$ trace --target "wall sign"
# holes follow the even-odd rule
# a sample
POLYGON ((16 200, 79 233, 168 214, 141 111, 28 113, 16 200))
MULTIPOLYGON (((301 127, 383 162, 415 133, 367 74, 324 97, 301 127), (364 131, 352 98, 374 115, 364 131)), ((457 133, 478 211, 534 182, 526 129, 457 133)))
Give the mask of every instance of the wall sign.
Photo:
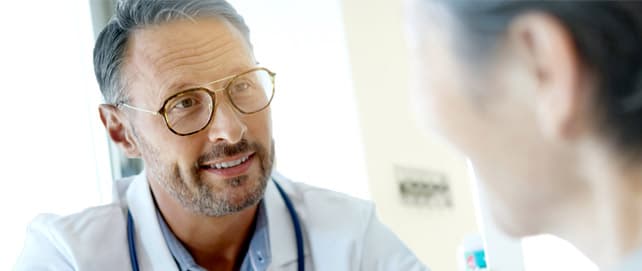
POLYGON ((450 209, 454 207, 453 204, 452 193, 449 181, 445 174, 437 172, 422 169, 398 166, 394 165, 394 172, 396 181, 401 198, 404 204, 416 206, 444 209, 450 209))

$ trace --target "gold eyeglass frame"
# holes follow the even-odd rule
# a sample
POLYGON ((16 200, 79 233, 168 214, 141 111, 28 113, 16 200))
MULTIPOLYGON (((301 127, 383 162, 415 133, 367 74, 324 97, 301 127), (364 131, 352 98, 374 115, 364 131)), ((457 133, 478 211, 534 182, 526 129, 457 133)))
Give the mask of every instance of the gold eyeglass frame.
POLYGON ((223 91, 225 91, 226 96, 233 107, 241 113, 248 115, 256 113, 266 109, 270 105, 275 93, 275 78, 276 74, 268 69, 263 67, 256 67, 238 74, 229 76, 206 83, 200 86, 187 89, 174 94, 165 99, 162 106, 158 111, 154 111, 138 107, 133 106, 123 102, 117 104, 116 107, 121 107, 121 106, 141 112, 162 116, 169 130, 175 134, 181 136, 188 136, 199 132, 208 127, 212 120, 214 115, 217 102, 216 93, 223 91), (212 99, 212 103, 210 106, 210 115, 208 121, 199 129, 189 133, 180 133, 173 129, 169 123, 166 107, 169 101, 177 97, 185 95, 187 93, 197 91, 201 91, 203 90, 207 91, 210 95, 212 99), (269 74, 272 85, 271 94, 265 106, 257 110, 249 112, 241 109, 236 105, 232 99, 228 88, 235 79, 252 72, 258 71, 261 70, 265 71, 269 74), (207 86, 227 80, 228 81, 223 88, 213 90, 207 86))

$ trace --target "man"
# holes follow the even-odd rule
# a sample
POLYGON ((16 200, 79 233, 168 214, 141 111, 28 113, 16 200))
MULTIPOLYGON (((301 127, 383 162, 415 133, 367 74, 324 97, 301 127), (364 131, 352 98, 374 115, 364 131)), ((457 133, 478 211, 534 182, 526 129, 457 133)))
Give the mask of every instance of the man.
POLYGON ((292 182, 272 172, 274 156, 269 105, 274 95, 274 72, 259 66, 253 54, 248 29, 243 20, 229 4, 222 0, 176 1, 134 1, 119 2, 114 17, 99 35, 94 51, 95 72, 106 103, 99 108, 100 116, 110 137, 128 157, 141 157, 147 169, 140 175, 117 181, 118 201, 110 205, 95 207, 67 217, 44 215, 37 218, 30 227, 24 251, 17 265, 18 270, 50 269, 59 270, 240 270, 397 270, 427 270, 396 236, 378 221, 371 204, 329 191, 292 182))

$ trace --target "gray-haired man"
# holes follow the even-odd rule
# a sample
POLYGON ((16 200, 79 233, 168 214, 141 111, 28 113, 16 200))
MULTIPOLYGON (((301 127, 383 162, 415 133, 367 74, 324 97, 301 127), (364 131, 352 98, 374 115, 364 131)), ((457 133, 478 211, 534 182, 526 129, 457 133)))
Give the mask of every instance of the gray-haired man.
POLYGON ((379 222, 371 204, 329 191, 292 182, 273 172, 274 147, 271 134, 270 103, 275 94, 275 74, 267 68, 257 66, 250 42, 248 29, 243 20, 229 4, 222 0, 180 1, 121 1, 115 16, 99 35, 94 52, 95 73, 106 102, 99 109, 101 119, 110 137, 128 157, 141 157, 147 169, 142 174, 115 182, 119 198, 113 204, 92 208, 70 216, 41 215, 30 226, 24 251, 16 266, 18 270, 258 270, 426 270, 395 235, 379 222))

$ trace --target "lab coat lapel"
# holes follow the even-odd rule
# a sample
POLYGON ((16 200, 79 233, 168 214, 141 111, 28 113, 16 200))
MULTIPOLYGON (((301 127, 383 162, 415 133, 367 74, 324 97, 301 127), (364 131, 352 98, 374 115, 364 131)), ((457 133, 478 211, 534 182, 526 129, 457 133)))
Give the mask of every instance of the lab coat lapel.
POLYGON ((154 204, 146 177, 144 172, 135 177, 127 192, 127 201, 135 224, 136 246, 139 264, 141 270, 176 270, 176 264, 166 244, 159 225, 154 204))
MULTIPOLYGON (((297 250, 295 234, 291 217, 285 204, 276 187, 271 180, 267 186, 264 198, 266 204, 272 259, 272 266, 277 268, 297 261, 297 250)), ((291 183, 281 178, 276 178, 278 175, 272 177, 278 182, 288 195, 297 210, 304 237, 304 254, 306 258, 309 254, 308 241, 305 224, 304 215, 297 206, 301 203, 301 199, 292 191, 291 183)))
MULTIPOLYGON (((135 177, 127 191, 127 201, 135 223, 137 253, 141 270, 176 270, 176 265, 162 235, 155 211, 155 207, 144 171, 135 177)), ((265 192, 264 199, 266 205, 272 260, 272 266, 276 268, 297 262, 297 253, 296 240, 292 220, 285 204, 273 182, 269 181, 265 192)), ((309 253, 309 240, 307 236, 305 224, 305 213, 301 212, 299 207, 302 201, 292 190, 292 184, 278 175, 274 177, 289 196, 297 211, 304 236, 304 254, 307 259, 305 264, 310 264, 309 253)))

